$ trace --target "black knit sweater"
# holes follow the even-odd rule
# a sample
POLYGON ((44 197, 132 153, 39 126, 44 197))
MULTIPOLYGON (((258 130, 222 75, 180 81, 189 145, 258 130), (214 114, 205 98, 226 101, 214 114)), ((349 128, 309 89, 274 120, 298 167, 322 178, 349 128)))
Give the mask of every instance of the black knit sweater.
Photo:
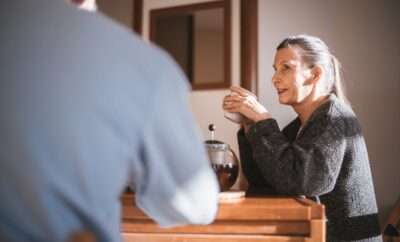
POLYGON ((321 202, 326 206, 327 221, 327 241, 381 241, 377 207, 367 151, 359 123, 352 109, 337 99, 335 95, 331 95, 327 101, 315 110, 300 132, 300 121, 297 117, 281 132, 275 119, 269 119, 252 124, 246 136, 242 129, 238 133, 239 148, 243 171, 249 182, 249 194, 259 193, 265 194, 302 195, 309 197, 318 196, 321 202))

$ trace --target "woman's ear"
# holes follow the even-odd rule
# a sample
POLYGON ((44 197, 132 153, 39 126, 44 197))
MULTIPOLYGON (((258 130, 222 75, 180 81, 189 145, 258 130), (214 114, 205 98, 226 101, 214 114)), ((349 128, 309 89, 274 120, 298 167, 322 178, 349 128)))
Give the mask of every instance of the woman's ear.
POLYGON ((323 72, 323 70, 321 66, 317 65, 315 65, 311 70, 311 75, 310 82, 315 84, 321 79, 323 72))

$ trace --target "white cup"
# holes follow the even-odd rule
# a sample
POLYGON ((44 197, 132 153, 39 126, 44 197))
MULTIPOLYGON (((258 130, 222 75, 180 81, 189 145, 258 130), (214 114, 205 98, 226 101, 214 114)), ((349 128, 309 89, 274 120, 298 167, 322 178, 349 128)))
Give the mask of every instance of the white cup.
POLYGON ((239 113, 234 113, 226 112, 225 110, 224 115, 224 117, 231 121, 235 123, 241 124, 246 118, 241 114, 239 113))
MULTIPOLYGON (((224 117, 233 122, 236 123, 240 124, 245 121, 246 117, 243 115, 239 113, 233 113, 225 111, 224 113, 224 117)), ((228 95, 235 96, 233 95, 238 95, 237 93, 233 92, 232 92, 228 95)))

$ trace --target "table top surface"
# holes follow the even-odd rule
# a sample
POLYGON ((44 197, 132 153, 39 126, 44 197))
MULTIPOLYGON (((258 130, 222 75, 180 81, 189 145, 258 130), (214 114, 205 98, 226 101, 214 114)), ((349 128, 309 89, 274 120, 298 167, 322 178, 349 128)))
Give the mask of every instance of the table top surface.
MULTIPOLYGON (((219 203, 219 209, 216 220, 275 220, 293 221, 319 219, 323 219, 325 215, 324 206, 308 199, 294 197, 272 196, 263 196, 261 197, 245 197, 241 200, 229 202, 223 202, 219 203)), ((148 219, 148 217, 139 209, 135 206, 134 194, 126 194, 122 197, 123 211, 122 210, 123 219, 148 219)))

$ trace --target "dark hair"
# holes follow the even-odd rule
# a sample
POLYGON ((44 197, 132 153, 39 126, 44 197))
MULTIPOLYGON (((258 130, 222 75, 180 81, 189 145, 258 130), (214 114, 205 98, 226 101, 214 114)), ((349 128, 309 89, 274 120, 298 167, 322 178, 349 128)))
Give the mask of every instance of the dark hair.
POLYGON ((298 35, 296 36, 292 36, 285 39, 278 45, 277 50, 284 48, 296 47, 300 49, 300 54, 303 61, 311 67, 318 65, 322 66, 324 68, 327 82, 326 85, 328 93, 333 93, 340 99, 346 103, 349 104, 349 103, 345 95, 344 87, 342 83, 341 72, 341 67, 340 63, 334 55, 330 51, 327 45, 320 39, 316 37, 307 35, 298 35))

